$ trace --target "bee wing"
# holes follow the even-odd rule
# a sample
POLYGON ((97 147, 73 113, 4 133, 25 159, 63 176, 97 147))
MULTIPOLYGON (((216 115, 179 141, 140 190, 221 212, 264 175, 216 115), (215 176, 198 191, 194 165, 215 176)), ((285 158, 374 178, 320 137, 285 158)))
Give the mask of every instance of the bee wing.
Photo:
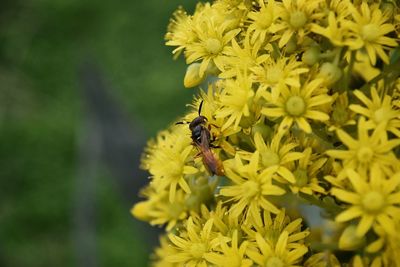
POLYGON ((223 176, 224 174, 224 172, 222 164, 216 157, 214 153, 209 149, 206 150, 202 149, 202 156, 203 162, 210 174, 214 175, 223 176))

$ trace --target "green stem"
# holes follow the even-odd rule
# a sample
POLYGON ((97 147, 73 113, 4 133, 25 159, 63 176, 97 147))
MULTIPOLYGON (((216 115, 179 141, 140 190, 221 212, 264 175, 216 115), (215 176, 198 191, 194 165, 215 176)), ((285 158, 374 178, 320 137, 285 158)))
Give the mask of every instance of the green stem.
POLYGON ((333 63, 335 66, 339 66, 340 57, 341 59, 342 57, 343 48, 342 47, 338 47, 335 52, 336 52, 336 53, 333 63))
POLYGON ((346 90, 349 90, 350 86, 350 80, 353 68, 354 65, 356 52, 354 51, 352 51, 350 56, 350 60, 347 71, 345 75, 345 85, 346 90))
POLYGON ((304 200, 309 204, 317 206, 324 210, 326 212, 330 214, 335 215, 341 212, 342 208, 336 204, 332 198, 328 196, 324 197, 322 200, 312 195, 308 195, 300 192, 299 197, 304 200))

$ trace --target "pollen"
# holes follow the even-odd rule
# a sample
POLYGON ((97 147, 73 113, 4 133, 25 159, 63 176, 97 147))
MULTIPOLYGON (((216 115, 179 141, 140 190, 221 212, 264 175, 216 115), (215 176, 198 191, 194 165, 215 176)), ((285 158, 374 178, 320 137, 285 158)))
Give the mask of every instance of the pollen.
POLYGON ((207 51, 208 52, 212 54, 217 54, 221 51, 223 46, 220 40, 219 40, 215 38, 210 38, 206 40, 205 47, 207 51))
POLYGON ((381 35, 379 27, 377 24, 375 24, 369 23, 371 24, 364 25, 361 30, 361 34, 363 39, 366 41, 373 41, 375 40, 381 35))
POLYGON ((365 210, 370 213, 374 214, 382 212, 382 208, 383 209, 385 205, 385 201, 384 197, 381 192, 371 191, 364 195, 362 199, 362 205, 365 210))
POLYGON ((287 113, 290 115, 295 116, 301 116, 306 110, 306 104, 303 98, 299 96, 291 96, 287 101, 285 105, 287 113))
POLYGON ((293 28, 297 29, 301 28, 305 25, 307 21, 307 17, 305 13, 302 11, 294 11, 290 16, 290 24, 293 28))

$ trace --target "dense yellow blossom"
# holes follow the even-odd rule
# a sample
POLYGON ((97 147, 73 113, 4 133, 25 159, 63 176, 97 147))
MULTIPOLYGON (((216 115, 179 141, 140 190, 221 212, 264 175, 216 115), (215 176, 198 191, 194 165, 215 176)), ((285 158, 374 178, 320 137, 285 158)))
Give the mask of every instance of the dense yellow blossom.
POLYGON ((376 87, 372 87, 370 92, 371 96, 370 98, 365 95, 362 91, 356 90, 354 91, 354 95, 362 102, 363 106, 359 104, 352 104, 348 107, 355 112, 368 118, 368 127, 373 128, 377 127, 379 123, 384 123, 386 130, 391 132, 400 138, 400 110, 396 110, 392 105, 392 97, 385 94, 382 98, 378 93, 376 87))
POLYGON ((336 217, 336 221, 343 222, 351 220, 355 218, 361 217, 356 230, 356 236, 362 236, 376 223, 383 227, 385 231, 391 234, 395 233, 395 222, 400 220, 400 194, 396 192, 400 182, 400 175, 395 175, 389 178, 385 176, 378 168, 373 168, 370 173, 370 177, 361 177, 355 170, 348 169, 347 174, 353 188, 352 191, 349 191, 337 188, 332 188, 332 194, 342 201, 352 205, 336 217))
POLYGON ((282 134, 276 134, 270 142, 266 142, 262 137, 261 133, 256 133, 254 136, 254 144, 256 149, 260 154, 261 160, 260 165, 274 175, 271 177, 281 183, 295 183, 295 178, 292 172, 288 168, 288 164, 298 159, 303 157, 304 155, 299 152, 294 152, 294 149, 297 145, 289 139, 284 141, 282 139, 282 134))
POLYGON ((202 87, 184 114, 153 140, 148 143, 142 159, 142 168, 149 172, 149 184, 142 192, 143 200, 134 205, 131 212, 136 218, 164 228, 166 232, 152 258, 152 266, 266 266, 270 267, 299 266, 313 267, 366 266, 399 267, 400 236, 397 230, 400 223, 400 5, 392 0, 216 0, 197 4, 192 15, 179 6, 170 22, 165 39, 175 58, 182 54, 188 65, 183 83, 186 88, 202 87), (211 177, 208 171, 211 167, 224 169, 211 177))
POLYGON ((220 195, 228 197, 228 199, 233 201, 230 211, 235 218, 245 211, 247 215, 246 217, 250 217, 254 220, 257 219, 260 208, 270 211, 274 213, 278 213, 279 209, 269 201, 267 200, 267 196, 282 195, 286 192, 279 187, 272 184, 272 173, 269 168, 259 173, 259 160, 260 156, 258 151, 256 151, 250 160, 249 164, 244 165, 239 157, 236 157, 234 163, 235 168, 227 168, 226 171, 227 176, 234 184, 226 186, 220 191, 220 195))
POLYGON ((395 39, 387 36, 390 32, 394 31, 394 26, 389 23, 384 23, 390 18, 379 9, 379 5, 375 4, 368 5, 366 2, 362 2, 360 7, 356 8, 352 5, 349 6, 354 22, 351 23, 352 28, 362 43, 362 47, 366 50, 372 65, 375 65, 377 54, 387 65, 389 61, 389 58, 384 49, 398 45, 395 39))
POLYGON ((325 112, 318 110, 319 106, 332 102, 332 98, 326 94, 326 90, 322 85, 322 79, 315 79, 301 86, 293 86, 281 85, 279 98, 275 101, 273 95, 267 92, 262 96, 271 104, 263 109, 262 112, 265 116, 283 118, 280 127, 282 129, 289 129, 294 123, 307 134, 313 131, 307 119, 319 121, 326 121, 330 118, 325 112))
POLYGON ((346 132, 340 129, 337 130, 337 134, 340 140, 347 146, 347 150, 331 150, 327 151, 327 154, 334 158, 341 159, 346 167, 356 169, 363 173, 372 167, 377 167, 387 171, 385 172, 390 174, 390 168, 398 163, 398 161, 392 151, 396 147, 400 145, 400 139, 394 139, 388 140, 384 122, 380 124, 373 130, 371 136, 368 132, 367 123, 364 118, 360 118, 358 125, 358 139, 354 139, 346 132))

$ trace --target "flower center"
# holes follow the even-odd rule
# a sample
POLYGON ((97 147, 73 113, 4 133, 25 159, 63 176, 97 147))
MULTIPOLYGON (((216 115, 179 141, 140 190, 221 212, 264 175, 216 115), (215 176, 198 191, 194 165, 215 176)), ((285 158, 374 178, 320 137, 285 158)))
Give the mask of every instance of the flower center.
POLYGON ((306 104, 303 98, 299 96, 290 96, 285 105, 286 109, 286 112, 290 115, 295 116, 299 116, 303 114, 306 110, 306 104))
POLYGON ((284 266, 284 262, 279 258, 274 256, 272 257, 271 257, 266 261, 265 266, 266 267, 282 267, 284 266))
POLYGON ((296 184, 298 187, 302 187, 308 184, 308 177, 307 170, 301 168, 297 168, 293 173, 296 179, 296 184))
POLYGON ((361 202, 363 207, 367 212, 372 213, 377 213, 381 212, 385 204, 385 200, 383 195, 380 192, 372 191, 364 195, 361 202))
POLYGON ((260 186, 257 182, 253 181, 248 181, 244 183, 243 182, 243 187, 245 195, 249 197, 253 197, 257 195, 260 191, 260 186))
POLYGON ((205 244, 201 243, 194 243, 190 248, 190 253, 193 257, 197 259, 202 258, 203 254, 206 252, 206 248, 205 244))
POLYGON ((205 47, 207 51, 208 52, 212 54, 218 54, 222 49, 222 45, 221 41, 215 38, 210 38, 206 40, 205 47))
POLYGON ((377 39, 380 35, 380 33, 379 26, 375 24, 366 24, 368 25, 364 25, 361 30, 361 34, 364 40, 367 41, 373 41, 377 39))
POLYGON ((279 154, 278 156, 275 152, 268 150, 262 153, 261 152, 262 164, 266 167, 270 167, 276 165, 277 165, 280 163, 280 159, 279 154))
POLYGON ((307 20, 306 14, 302 11, 296 11, 292 13, 291 12, 290 19, 290 24, 293 28, 298 29, 302 27, 306 24, 307 20))
POLYGON ((273 19, 270 13, 271 12, 262 12, 259 17, 257 21, 257 25, 262 29, 267 29, 272 23, 273 19))
POLYGON ((166 169, 167 170, 168 170, 169 175, 173 177, 177 177, 182 175, 183 167, 182 165, 175 161, 171 161, 167 164, 166 169))
POLYGON ((374 152, 371 147, 365 146, 363 146, 359 148, 357 152, 357 158, 360 162, 365 163, 366 163, 370 162, 373 157, 374 153, 374 152))
POLYGON ((388 112, 388 110, 382 107, 378 109, 373 113, 373 120, 378 124, 383 121, 387 120, 387 116, 386 115, 388 112))
POLYGON ((265 71, 266 75, 266 79, 269 83, 274 84, 278 83, 280 80, 284 78, 282 69, 277 66, 272 66, 274 67, 269 68, 265 71))

